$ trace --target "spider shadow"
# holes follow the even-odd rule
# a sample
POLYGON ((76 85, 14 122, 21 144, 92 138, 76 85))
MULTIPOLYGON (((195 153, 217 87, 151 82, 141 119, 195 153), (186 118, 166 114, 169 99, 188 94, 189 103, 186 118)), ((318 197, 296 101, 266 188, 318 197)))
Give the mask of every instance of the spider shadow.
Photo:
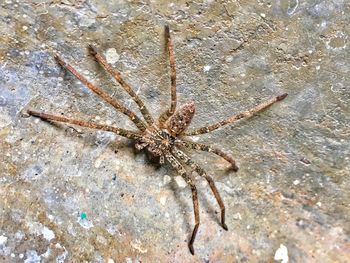
MULTIPOLYGON (((216 222, 220 228, 220 230, 222 229, 221 218, 221 210, 219 205, 216 199, 214 194, 205 178, 201 176, 196 172, 192 172, 193 176, 195 180, 194 181, 197 187, 200 211, 205 211, 209 219, 216 222), (205 186, 199 185, 206 181, 205 186)), ((236 173, 228 163, 226 168, 220 168, 218 172, 215 172, 215 169, 208 169, 201 164, 199 159, 192 159, 212 178, 214 182, 220 181, 220 182, 229 176, 236 173)), ((218 190, 222 199, 223 199, 223 194, 222 196, 221 192, 219 188, 218 190)), ((215 161, 214 161, 210 167, 215 167, 215 161)), ((211 156, 207 153, 204 153, 209 156, 211 156)), ((215 183, 216 188, 218 183, 215 183)), ((191 156, 190 152, 187 154, 191 156)), ((227 208, 226 204, 225 206, 226 210, 227 208)), ((188 170, 189 172, 192 170, 188 170)), ((227 209, 226 214, 227 216, 227 209)))
MULTIPOLYGON (((178 205, 181 212, 184 212, 183 221, 183 227, 189 235, 188 240, 191 238, 192 232, 194 225, 194 212, 193 207, 192 194, 189 186, 184 189, 179 188, 173 179, 167 186, 173 193, 178 205)), ((210 220, 216 221, 219 227, 221 228, 221 224, 220 209, 218 204, 208 184, 204 187, 210 191, 205 193, 202 188, 197 186, 198 197, 200 203, 199 208, 199 212, 205 210, 209 216, 210 220), (208 198, 213 200, 213 202, 209 202, 208 198), (212 195, 213 198, 208 197, 212 195)), ((173 178, 178 175, 174 169, 166 162, 164 166, 160 164, 160 158, 155 156, 151 154, 146 150, 138 150, 134 147, 135 143, 134 141, 126 141, 125 145, 132 148, 134 153, 135 157, 139 156, 143 156, 146 165, 150 165, 158 171, 161 167, 166 167, 167 171, 173 178)), ((196 185, 202 181, 202 180, 206 181, 203 177, 199 176, 195 181, 196 185)), ((232 173, 232 170, 228 168, 225 171, 225 175, 232 173)))
MULTIPOLYGON (((192 232, 194 225, 194 215, 192 201, 192 197, 191 192, 189 187, 183 188, 185 189, 180 189, 174 179, 166 186, 172 191, 174 195, 174 199, 175 199, 179 208, 179 211, 183 213, 182 220, 182 228, 186 230, 186 233, 189 233, 188 240, 191 238, 192 232), (187 199, 184 195, 180 194, 184 191, 186 191, 186 196, 188 196, 187 199), (187 212, 192 210, 192 216, 191 214, 187 212), (188 200, 191 200, 190 205, 188 201, 188 200)), ((174 178, 175 174, 173 170, 169 168, 172 178, 174 178)))
MULTIPOLYGON (((131 151, 135 159, 145 159, 144 164, 153 166, 157 170, 163 166, 160 163, 159 158, 152 156, 147 151, 143 150, 137 150, 135 146, 136 142, 130 139, 124 138, 120 140, 114 140, 106 141, 100 144, 112 149, 116 154, 119 150, 126 149, 132 149, 131 151)), ((92 146, 96 146, 96 134, 92 132, 87 132, 83 131, 83 132, 78 131, 75 127, 70 125, 56 122, 50 120, 42 119, 43 122, 46 123, 52 127, 57 131, 62 132, 62 131, 70 136, 75 136, 80 138, 84 138, 83 140, 88 143, 92 146)))
MULTIPOLYGON (((221 222, 221 212, 220 207, 207 181, 203 177, 199 176, 196 179, 197 185, 202 182, 206 182, 206 183, 205 187, 201 187, 198 190, 199 201, 202 205, 204 211, 206 212, 209 219, 217 223, 220 228, 221 229, 222 229, 221 222)), ((210 173, 207 174, 212 177, 215 182, 214 176, 210 173)), ((227 174, 230 173, 228 169, 227 174)))
MULTIPOLYGON (((62 131, 67 134, 71 136, 75 135, 80 138, 84 136, 86 134, 83 132, 79 132, 75 127, 65 124, 52 121, 43 119, 39 119, 43 122, 49 125, 54 129, 56 130, 54 131, 62 132, 62 131)), ((62 116, 64 116, 63 114, 62 116)))

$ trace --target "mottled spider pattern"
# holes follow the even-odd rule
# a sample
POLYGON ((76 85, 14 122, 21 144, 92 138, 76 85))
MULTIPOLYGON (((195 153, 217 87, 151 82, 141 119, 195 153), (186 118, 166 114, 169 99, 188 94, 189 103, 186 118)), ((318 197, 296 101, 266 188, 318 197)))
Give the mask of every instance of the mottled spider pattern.
POLYGON ((225 223, 225 206, 212 178, 195 162, 182 150, 185 149, 193 149, 213 153, 221 157, 230 163, 230 168, 236 172, 238 168, 234 159, 228 154, 217 148, 207 145, 191 141, 185 137, 211 132, 227 124, 231 124, 240 119, 248 117, 267 108, 276 102, 284 99, 287 95, 286 93, 275 97, 258 105, 253 108, 234 115, 213 124, 187 131, 195 112, 195 106, 193 102, 186 103, 177 109, 176 76, 176 71, 173 46, 170 34, 169 27, 165 25, 165 33, 166 45, 169 57, 170 70, 171 74, 171 101, 170 105, 160 116, 156 122, 147 108, 140 98, 122 77, 120 73, 111 66, 100 52, 94 47, 90 45, 89 48, 90 52, 104 69, 112 76, 131 97, 137 105, 144 119, 139 118, 135 113, 124 106, 117 100, 95 85, 90 82, 70 65, 57 56, 54 57, 60 65, 71 73, 93 92, 116 109, 126 115, 135 125, 139 131, 133 131, 111 126, 49 114, 32 110, 28 110, 29 114, 40 118, 44 120, 67 123, 79 126, 112 132, 118 135, 131 139, 135 141, 135 147, 140 150, 144 149, 154 156, 159 158, 161 164, 167 161, 184 179, 191 188, 194 211, 195 225, 190 240, 188 244, 190 252, 194 254, 193 244, 197 233, 200 221, 199 214, 199 208, 196 185, 192 176, 186 169, 186 167, 192 172, 194 171, 206 180, 220 207, 221 213, 221 226, 226 230, 228 229, 225 223))

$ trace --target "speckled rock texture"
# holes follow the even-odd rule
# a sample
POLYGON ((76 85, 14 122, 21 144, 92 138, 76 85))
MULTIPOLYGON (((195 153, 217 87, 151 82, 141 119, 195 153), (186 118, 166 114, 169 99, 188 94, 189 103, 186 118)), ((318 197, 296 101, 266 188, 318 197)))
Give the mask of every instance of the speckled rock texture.
POLYGON ((347 0, 215 1, 118 1, 74 0, 30 1, 0 0, 0 262, 284 262, 350 262, 350 105, 349 56, 350 6, 347 0), (92 42, 101 50, 142 98, 154 116, 158 116, 170 102, 170 77, 164 35, 164 24, 170 25, 175 49, 179 103, 195 100, 196 112, 192 127, 202 126, 247 109, 273 96, 288 92, 286 99, 254 117, 192 139, 220 147, 234 156, 240 168, 237 173, 227 170, 228 164, 214 155, 200 152, 189 152, 214 179, 226 205, 228 231, 224 231, 219 225, 219 208, 205 181, 194 174, 199 189, 201 226, 194 245, 196 254, 192 257, 187 246, 194 223, 191 191, 169 166, 160 167, 150 162, 144 153, 135 151, 131 142, 114 134, 67 125, 44 122, 25 113, 27 108, 134 129, 132 123, 92 93, 56 63, 52 56, 58 54, 78 69, 82 74, 139 114, 133 101, 103 70, 88 53, 86 46, 92 42))

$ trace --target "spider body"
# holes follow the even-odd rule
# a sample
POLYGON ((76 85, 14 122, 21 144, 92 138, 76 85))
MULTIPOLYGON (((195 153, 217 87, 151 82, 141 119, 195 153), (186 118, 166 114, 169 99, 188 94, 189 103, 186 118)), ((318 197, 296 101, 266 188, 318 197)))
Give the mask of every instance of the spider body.
POLYGON ((187 131, 195 112, 195 106, 193 102, 186 103, 177 109, 176 82, 176 70, 174 56, 173 46, 170 35, 169 27, 165 25, 165 32, 166 44, 169 56, 170 72, 171 100, 170 105, 160 116, 156 122, 143 102, 140 98, 121 76, 121 74, 110 65, 103 56, 95 47, 89 46, 90 52, 104 69, 112 76, 131 97, 137 105, 142 115, 143 119, 139 118, 134 112, 123 105, 117 100, 90 82, 73 67, 57 56, 54 57, 60 65, 75 76, 88 88, 106 102, 125 115, 136 125, 137 131, 126 130, 118 127, 87 121, 70 118, 63 116, 50 114, 29 109, 28 113, 33 116, 49 121, 61 122, 90 128, 112 132, 118 135, 134 140, 136 148, 140 150, 144 149, 152 155, 159 158, 161 165, 166 160, 177 173, 184 178, 191 189, 194 212, 195 224, 190 240, 188 244, 190 252, 194 254, 193 244, 198 230, 200 220, 199 215, 199 208, 197 190, 193 177, 190 172, 196 172, 207 181, 210 188, 220 208, 221 214, 221 226, 226 230, 228 229, 225 220, 225 206, 212 178, 195 162, 182 150, 185 149, 191 149, 213 153, 229 162, 233 171, 239 170, 232 156, 215 147, 192 141, 186 138, 192 136, 211 132, 227 124, 231 124, 240 119, 249 117, 271 106, 276 102, 284 99, 287 95, 286 93, 272 98, 250 109, 231 116, 216 123, 187 131))
POLYGON ((155 127, 151 129, 147 129, 142 137, 138 140, 136 140, 135 147, 138 150, 146 149, 153 157, 158 157, 162 159, 164 159, 165 153, 171 150, 172 149, 170 148, 174 146, 175 138, 168 131, 164 130, 159 130, 159 129, 155 127))
POLYGON ((176 139, 181 133, 185 131, 190 124, 195 112, 194 102, 190 102, 181 106, 169 119, 165 124, 163 129, 158 126, 160 125, 154 125, 150 128, 146 129, 141 139, 137 140, 134 147, 138 150, 146 149, 151 156, 160 159, 160 163, 163 164, 165 157, 168 152, 171 152, 173 147, 176 147, 175 143, 176 139))

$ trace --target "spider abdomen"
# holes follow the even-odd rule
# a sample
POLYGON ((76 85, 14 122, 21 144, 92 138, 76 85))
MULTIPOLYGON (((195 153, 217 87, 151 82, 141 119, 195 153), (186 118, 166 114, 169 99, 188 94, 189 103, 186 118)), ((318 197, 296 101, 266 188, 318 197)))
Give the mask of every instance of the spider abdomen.
POLYGON ((186 130, 189 125, 191 122, 195 112, 195 107, 194 102, 190 102, 181 106, 178 111, 176 111, 174 115, 169 119, 166 125, 169 132, 175 137, 179 135, 186 130))

